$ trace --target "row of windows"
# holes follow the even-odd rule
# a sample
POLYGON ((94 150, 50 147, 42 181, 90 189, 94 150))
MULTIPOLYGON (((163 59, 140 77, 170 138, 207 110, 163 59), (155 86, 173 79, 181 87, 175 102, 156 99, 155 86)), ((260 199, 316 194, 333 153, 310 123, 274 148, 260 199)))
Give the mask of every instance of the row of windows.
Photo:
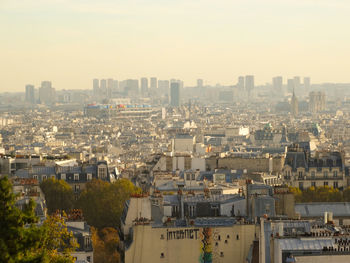
MULTIPOLYGON (((304 175, 303 171, 299 171, 298 174, 298 178, 302 179, 304 175)), ((328 178, 329 174, 328 170, 323 172, 323 177, 326 178, 328 178)), ((315 171, 311 171, 310 174, 311 178, 315 178, 316 177, 316 173, 315 171)), ((338 171, 333 171, 332 175, 334 176, 332 177, 338 177, 338 171)), ((290 176, 290 171, 288 171, 287 174, 287 176, 290 176)))
MULTIPOLYGON (((42 180, 45 180, 51 177, 52 178, 56 178, 55 174, 50 176, 44 175, 42 176, 42 180)), ((79 181, 80 175, 78 174, 74 174, 74 181, 79 181)), ((61 179, 63 180, 67 180, 66 174, 61 174, 61 179)), ((87 180, 92 180, 92 174, 87 174, 87 180)), ((33 175, 34 180, 35 179, 38 179, 38 175, 33 175)))

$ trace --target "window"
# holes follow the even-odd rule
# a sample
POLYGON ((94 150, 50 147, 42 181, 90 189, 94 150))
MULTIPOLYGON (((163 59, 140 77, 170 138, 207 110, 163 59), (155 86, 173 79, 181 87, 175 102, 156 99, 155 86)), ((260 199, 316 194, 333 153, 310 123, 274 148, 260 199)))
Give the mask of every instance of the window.
POLYGON ((66 174, 61 174, 61 180, 66 180, 66 174))
POLYGON ((91 246, 91 239, 89 236, 85 238, 85 247, 88 248, 91 246))
POLYGON ((186 174, 186 180, 188 180, 189 182, 190 178, 190 174, 186 174))
POLYGON ((164 240, 162 239, 164 239, 164 235, 162 233, 160 239, 164 240))
POLYGON ((33 179, 37 179, 36 180, 38 179, 38 175, 33 175, 33 179))
POLYGON ((316 173, 314 172, 316 171, 311 171, 311 178, 315 178, 316 173))
POLYGON ((79 174, 74 174, 74 181, 78 181, 79 179, 79 174))
POLYGON ((74 186, 75 193, 79 192, 80 190, 80 185, 75 185, 75 188, 74 186))
POLYGON ((195 180, 195 174, 192 174, 191 176, 191 180, 195 180))
POLYGON ((333 171, 333 177, 337 177, 338 175, 337 171, 333 171))
POLYGON ((325 181, 324 184, 324 186, 328 186, 328 182, 325 181))
POLYGON ((160 258, 164 258, 164 253, 161 253, 160 258))
POLYGON ((42 180, 46 180, 47 178, 46 174, 45 176, 44 174, 42 177, 42 180))
POLYGON ((224 252, 220 252, 220 257, 224 257, 224 252))
POLYGON ((87 256, 87 262, 91 262, 91 256, 87 256))
POLYGON ((316 182, 311 182, 311 186, 314 187, 316 187, 316 182))
POLYGON ((236 240, 239 240, 239 235, 237 233, 236 238, 236 240))
POLYGON ((338 182, 333 182, 333 188, 338 188, 338 182))
POLYGON ((93 174, 89 173, 87 175, 87 180, 92 180, 92 175, 93 174))
POLYGON ((324 171, 323 176, 324 174, 324 178, 327 178, 328 176, 328 171, 324 171))
POLYGON ((105 165, 100 165, 98 168, 98 178, 103 179, 107 178, 107 166, 105 165))
POLYGON ((299 171, 298 175, 299 179, 302 179, 303 177, 303 172, 301 171, 299 171))

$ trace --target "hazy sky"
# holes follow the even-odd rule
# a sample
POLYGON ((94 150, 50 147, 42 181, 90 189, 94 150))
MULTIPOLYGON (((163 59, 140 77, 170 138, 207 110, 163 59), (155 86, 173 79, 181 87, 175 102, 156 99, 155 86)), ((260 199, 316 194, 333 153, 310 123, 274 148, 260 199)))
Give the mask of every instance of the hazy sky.
POLYGON ((122 0, 0 0, 0 91, 11 90, 24 90, 25 83, 31 83, 38 87, 41 80, 51 80, 57 89, 82 89, 91 88, 93 77, 122 79, 156 76, 161 79, 176 78, 184 79, 186 85, 194 85, 196 78, 203 78, 207 84, 234 84, 239 75, 252 74, 256 75, 256 83, 261 84, 271 81, 271 76, 280 75, 286 77, 310 75, 313 82, 350 82, 350 0, 344 0, 122 0))

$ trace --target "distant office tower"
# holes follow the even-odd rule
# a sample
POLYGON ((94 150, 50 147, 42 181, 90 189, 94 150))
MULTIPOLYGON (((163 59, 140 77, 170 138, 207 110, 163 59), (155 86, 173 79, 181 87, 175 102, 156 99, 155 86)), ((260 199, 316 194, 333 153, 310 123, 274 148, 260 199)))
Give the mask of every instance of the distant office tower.
POLYGON ((93 79, 93 95, 95 96, 99 95, 99 79, 93 79))
POLYGON ((56 89, 52 88, 52 83, 49 81, 42 81, 41 86, 39 89, 39 99, 41 104, 45 104, 49 105, 54 103, 55 101, 55 90, 56 89))
POLYGON ((182 80, 178 79, 171 79, 170 81, 170 85, 173 83, 178 83, 179 85, 180 90, 183 89, 184 85, 184 82, 182 80))
POLYGON ((197 79, 197 88, 203 88, 203 79, 197 79))
POLYGON ((254 76, 252 75, 247 75, 245 78, 245 89, 249 95, 250 94, 251 94, 254 89, 254 76))
POLYGON ((165 95, 169 95, 169 90, 170 84, 169 80, 158 80, 158 89, 160 94, 165 95))
POLYGON ((239 76, 238 79, 237 87, 239 91, 243 91, 245 87, 244 82, 245 84, 244 78, 243 76, 239 76))
POLYGON ((35 90, 33 85, 26 85, 25 88, 25 101, 31 104, 35 104, 35 90))
POLYGON ((148 79, 146 78, 141 78, 141 94, 144 96, 148 94, 148 79))
POLYGON ((170 80, 158 80, 158 89, 162 90, 166 90, 169 89, 170 82, 168 81, 170 80))
POLYGON ((272 79, 273 85, 273 91, 278 94, 283 95, 284 95, 283 88, 283 78, 281 76, 277 76, 272 79))
POLYGON ((180 105, 180 84, 177 82, 172 82, 170 88, 170 105, 174 107, 179 107, 180 105))
POLYGON ((99 97, 104 98, 108 97, 107 96, 107 80, 105 79, 101 79, 100 82, 99 97))
POLYGON ((298 100, 296 96, 295 97, 295 93, 293 89, 293 95, 291 101, 291 112, 294 117, 296 117, 298 114, 298 100))
POLYGON ((301 81, 299 76, 296 76, 292 79, 294 79, 294 86, 296 90, 299 90, 301 85, 301 81))
POLYGON ((113 93, 114 93, 119 91, 119 84, 118 80, 113 80, 113 86, 112 84, 113 93))
POLYGON ((295 84, 294 79, 288 79, 287 82, 287 86, 288 92, 294 92, 295 86, 295 84))
POLYGON ((309 95, 309 111, 313 113, 315 113, 326 110, 325 109, 325 93, 320 91, 321 92, 310 92, 309 95))
POLYGON ((107 98, 111 98, 112 97, 113 85, 113 78, 112 80, 111 78, 107 80, 107 98))
POLYGON ((310 89, 311 82, 310 77, 304 77, 304 90, 307 91, 310 89))
POLYGON ((130 96, 137 96, 139 92, 139 83, 138 79, 127 79, 126 81, 126 85, 124 89, 125 93, 130 96))
POLYGON ((152 77, 151 79, 150 77, 150 89, 153 91, 157 90, 157 78, 156 77, 152 77))

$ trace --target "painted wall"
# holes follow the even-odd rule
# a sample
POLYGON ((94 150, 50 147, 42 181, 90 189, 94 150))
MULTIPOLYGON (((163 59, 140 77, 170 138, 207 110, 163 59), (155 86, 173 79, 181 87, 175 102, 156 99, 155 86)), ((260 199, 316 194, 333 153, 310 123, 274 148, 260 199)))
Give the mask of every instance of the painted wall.
POLYGON ((164 227, 160 228, 153 228, 149 225, 139 225, 134 227, 133 243, 125 253, 125 263, 143 262, 148 263, 166 262, 170 263, 185 262, 199 262, 204 263, 221 262, 219 263, 232 262, 234 258, 236 262, 245 262, 250 246, 254 239, 257 228, 255 225, 236 225, 228 227, 214 227, 206 228, 190 227, 168 228, 164 227))

